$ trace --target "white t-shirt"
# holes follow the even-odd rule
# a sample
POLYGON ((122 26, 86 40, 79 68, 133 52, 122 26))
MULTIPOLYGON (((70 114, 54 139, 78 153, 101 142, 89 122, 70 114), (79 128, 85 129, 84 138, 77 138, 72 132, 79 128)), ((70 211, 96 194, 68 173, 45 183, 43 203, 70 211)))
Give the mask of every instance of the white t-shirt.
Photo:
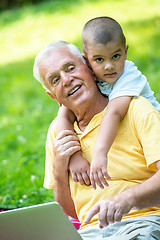
POLYGON ((137 97, 140 95, 144 97, 149 100, 156 109, 160 112, 160 105, 159 103, 154 96, 154 92, 152 91, 146 78, 137 68, 133 62, 126 60, 125 63, 124 71, 122 75, 116 82, 112 83, 108 83, 98 79, 97 84, 101 92, 109 97, 109 101, 115 98, 123 96, 130 96, 137 97))

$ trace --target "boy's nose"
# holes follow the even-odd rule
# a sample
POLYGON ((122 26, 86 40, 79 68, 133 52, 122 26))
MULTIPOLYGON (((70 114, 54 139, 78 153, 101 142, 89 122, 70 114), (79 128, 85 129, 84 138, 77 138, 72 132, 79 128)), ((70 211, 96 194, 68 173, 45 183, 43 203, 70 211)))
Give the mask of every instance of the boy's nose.
POLYGON ((111 70, 113 68, 113 64, 109 62, 105 64, 105 70, 111 70))

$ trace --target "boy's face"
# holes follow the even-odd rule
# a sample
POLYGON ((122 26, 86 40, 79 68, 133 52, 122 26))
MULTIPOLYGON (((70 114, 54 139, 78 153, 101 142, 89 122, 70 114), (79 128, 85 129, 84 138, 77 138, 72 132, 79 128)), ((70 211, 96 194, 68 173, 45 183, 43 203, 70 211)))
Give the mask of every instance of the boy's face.
POLYGON ((113 83, 114 82, 123 74, 124 68, 124 64, 127 57, 127 53, 128 47, 126 44, 125 48, 120 41, 111 41, 105 45, 103 44, 96 44, 92 42, 88 43, 87 46, 87 52, 86 50, 87 57, 89 64, 97 77, 97 78, 109 83, 113 83))

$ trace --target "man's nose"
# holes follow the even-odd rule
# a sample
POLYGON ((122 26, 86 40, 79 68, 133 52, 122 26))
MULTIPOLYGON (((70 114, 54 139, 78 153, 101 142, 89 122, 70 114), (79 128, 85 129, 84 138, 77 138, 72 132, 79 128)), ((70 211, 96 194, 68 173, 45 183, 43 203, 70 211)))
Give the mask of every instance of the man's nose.
POLYGON ((61 74, 61 78, 63 82, 64 87, 65 86, 68 86, 72 80, 72 78, 68 72, 62 72, 61 74))
POLYGON ((107 62, 105 65, 105 70, 109 70, 113 69, 114 66, 113 65, 111 62, 107 62))

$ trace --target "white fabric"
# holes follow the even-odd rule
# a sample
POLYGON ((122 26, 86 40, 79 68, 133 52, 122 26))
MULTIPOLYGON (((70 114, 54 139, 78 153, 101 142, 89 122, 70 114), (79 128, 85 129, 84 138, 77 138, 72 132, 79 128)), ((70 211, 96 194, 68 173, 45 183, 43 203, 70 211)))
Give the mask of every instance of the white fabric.
POLYGON ((118 223, 111 224, 106 227, 102 229, 101 229, 97 226, 87 227, 81 230, 79 230, 79 233, 83 239, 84 240, 136 240, 159 240, 160 238, 160 217, 158 216, 150 216, 146 217, 140 217, 125 219, 118 223))
POLYGON ((114 83, 108 83, 103 81, 99 79, 97 82, 97 84, 101 92, 109 97, 109 101, 110 101, 115 98, 125 96, 130 96, 137 97, 140 95, 144 97, 149 100, 154 107, 160 112, 160 105, 154 96, 154 92, 152 91, 146 78, 137 68, 134 64, 133 62, 126 60, 125 63, 124 71, 121 77, 114 83))

